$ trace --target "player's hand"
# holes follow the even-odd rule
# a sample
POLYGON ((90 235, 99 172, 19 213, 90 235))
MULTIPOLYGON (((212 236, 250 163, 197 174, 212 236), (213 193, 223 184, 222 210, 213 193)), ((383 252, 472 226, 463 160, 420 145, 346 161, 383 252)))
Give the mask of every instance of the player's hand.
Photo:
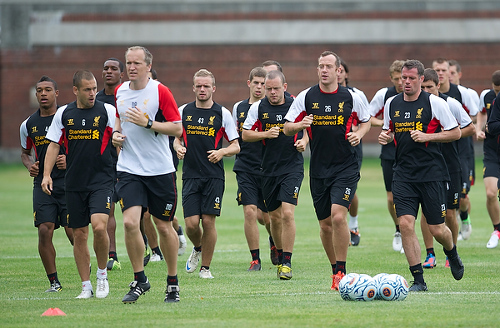
POLYGON ((349 132, 347 135, 347 139, 351 145, 352 146, 358 146, 360 143, 361 138, 354 132, 349 132))
POLYGON ((481 141, 484 140, 485 140, 486 136, 484 131, 480 130, 479 131, 478 130, 476 134, 477 140, 481 141))
POLYGON ((273 139, 278 137, 280 132, 280 128, 276 126, 275 126, 271 128, 267 131, 267 138, 269 139, 273 139))
POLYGON ((125 115, 127 121, 135 124, 142 127, 146 127, 149 119, 146 114, 141 111, 136 105, 134 108, 130 107, 126 110, 125 115))
POLYGON ((294 144, 298 152, 304 152, 306 149, 307 142, 305 140, 301 139, 298 139, 294 144))
POLYGON ((182 146, 179 146, 176 151, 177 156, 179 160, 185 159, 184 158, 184 157, 186 153, 186 147, 182 146))
POLYGON ((212 163, 216 163, 220 161, 224 156, 222 149, 218 149, 220 150, 210 150, 206 152, 210 155, 208 155, 208 160, 212 163))
POLYGON ((61 154, 57 156, 56 160, 56 164, 57 168, 61 170, 65 170, 66 168, 66 155, 61 154))
POLYGON ((302 124, 303 129, 309 128, 312 124, 313 122, 313 116, 314 115, 310 114, 306 116, 305 116, 301 122, 302 124))
POLYGON ((39 161, 37 161, 31 165, 29 169, 30 177, 37 177, 39 173, 39 161))
POLYGON ((51 193, 53 189, 53 182, 50 176, 44 176, 41 185, 42 189, 46 194, 51 195, 51 193))
POLYGON ((123 143, 125 140, 126 136, 122 134, 119 132, 113 132, 112 137, 112 143, 114 147, 118 147, 121 148, 123 147, 123 143))
POLYGON ((429 141, 426 136, 427 136, 426 134, 420 131, 416 130, 411 130, 410 133, 411 138, 416 142, 421 143, 427 142, 429 141))
POLYGON ((386 130, 383 130, 379 135, 378 140, 379 144, 384 145, 386 145, 393 141, 393 135, 390 131, 386 130))

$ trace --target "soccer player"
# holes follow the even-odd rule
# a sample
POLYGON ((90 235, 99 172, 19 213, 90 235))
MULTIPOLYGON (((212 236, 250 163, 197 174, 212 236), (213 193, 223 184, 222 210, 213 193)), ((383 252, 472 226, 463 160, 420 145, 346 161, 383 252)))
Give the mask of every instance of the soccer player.
POLYGON ((182 200, 187 234, 194 246, 192 251, 186 263, 186 272, 191 273, 197 269, 201 257, 200 278, 209 279, 214 278, 210 270, 210 265, 212 260, 217 238, 215 223, 216 217, 220 215, 225 182, 224 177, 223 157, 235 155, 240 151, 238 140, 238 133, 233 119, 228 109, 214 102, 213 95, 216 89, 214 75, 206 69, 200 69, 193 76, 193 91, 197 100, 180 107, 183 127, 183 146, 180 137, 175 140, 174 145, 179 159, 183 159, 183 178, 182 200), (229 142, 228 147, 222 147, 222 140, 224 136, 229 142))
POLYGON ((64 185, 64 177, 66 170, 66 155, 62 146, 56 160, 56 164, 51 173, 54 188, 51 196, 47 195, 42 191, 41 184, 43 176, 45 155, 49 142, 45 136, 57 110, 57 99, 59 92, 56 81, 47 76, 42 76, 36 85, 36 97, 39 104, 39 109, 24 121, 20 127, 20 138, 22 150, 21 156, 22 162, 33 179, 33 207, 34 223, 38 231, 38 251, 51 286, 45 292, 59 292, 62 288, 56 269, 56 251, 52 241, 55 230, 62 226, 71 244, 73 244, 73 230, 68 228, 66 218, 67 212, 64 185))
POLYGON ((481 100, 480 111, 477 117, 477 139, 483 141, 483 151, 484 155, 483 162, 483 178, 486 191, 486 206, 494 229, 486 246, 488 248, 497 248, 500 237, 500 208, 497 196, 498 190, 498 183, 500 175, 500 165, 497 154, 497 136, 491 134, 485 131, 485 125, 491 114, 493 102, 500 91, 500 70, 496 70, 492 75, 492 85, 491 89, 482 90, 480 98, 481 100))
POLYGON ((255 103, 250 107, 247 117, 243 125, 242 137, 244 142, 263 142, 263 147, 261 164, 262 168, 262 191, 266 208, 269 212, 271 233, 278 252, 279 262, 277 270, 277 277, 282 280, 288 280, 292 278, 291 261, 296 231, 294 213, 303 177, 303 157, 301 153, 305 150, 308 139, 304 139, 302 135, 287 136, 282 133, 284 119, 294 99, 285 95, 287 85, 283 73, 277 70, 268 72, 265 79, 265 91, 266 97, 255 103))
POLYGON ((143 214, 147 209, 151 213, 159 234, 161 247, 167 266, 167 283, 164 301, 170 303, 179 301, 179 287, 177 273, 177 262, 178 236, 172 225, 177 203, 177 195, 175 170, 169 145, 168 135, 180 136, 182 132, 181 119, 174 97, 168 88, 162 84, 149 78, 148 73, 151 68, 153 56, 147 49, 141 46, 134 46, 127 49, 125 54, 127 75, 130 80, 120 85, 115 91, 117 107, 117 118, 113 135, 113 144, 121 149, 118 159, 117 168, 118 182, 116 186, 123 215, 126 248, 133 268, 134 280, 130 284, 130 290, 122 299, 122 303, 135 303, 139 297, 150 289, 150 283, 144 271, 144 261, 143 257, 145 246, 140 229, 140 221, 143 214))
MULTIPOLYGON (((387 197, 387 204, 389 213, 391 216, 395 225, 395 231, 392 246, 394 251, 400 252, 404 252, 402 245, 401 236, 398 219, 395 212, 393 199, 392 188, 393 169, 395 158, 395 146, 393 142, 388 142, 390 143, 381 146, 381 152, 380 156, 383 176, 387 197)), ((404 61, 402 60, 396 60, 389 66, 390 79, 393 85, 393 86, 383 88, 376 92, 369 106, 369 111, 371 116, 371 126, 383 126, 384 105, 387 99, 400 93, 403 91, 403 86, 401 78, 401 72, 404 61)))
MULTIPOLYGON (((472 146, 472 136, 465 138, 461 138, 459 142, 459 155, 461 159, 462 179, 462 188, 459 212, 461 223, 460 233, 462 238, 466 240, 470 237, 471 231, 471 225, 469 213, 470 209, 470 200, 468 196, 473 179, 473 162, 474 152, 472 146)), ((443 58, 438 58, 432 62, 432 68, 438 73, 440 84, 440 92, 454 98, 459 101, 470 116, 475 117, 478 112, 478 104, 471 95, 471 92, 463 86, 451 83, 449 77, 449 62, 443 58)))
MULTIPOLYGON (((458 148, 459 146, 458 141, 451 142, 442 144, 442 153, 445 159, 450 179, 449 185, 447 191, 447 208, 445 222, 451 231, 453 238, 453 243, 457 243, 459 228, 456 216, 456 212, 459 207, 459 198, 461 187, 461 168, 458 148)), ((424 70, 424 79, 421 86, 422 90, 446 100, 452 114, 460 126, 461 134, 461 139, 475 134, 475 128, 470 118, 458 101, 439 92, 439 79, 437 73, 432 69, 428 68, 424 70)), ((436 256, 433 246, 433 237, 429 230, 426 219, 422 216, 420 223, 427 254, 422 268, 432 268, 436 266, 436 256)), ((449 260, 446 259, 445 267, 449 267, 449 260)))
POLYGON ((299 93, 285 118, 284 133, 288 135, 293 135, 299 131, 307 128, 311 138, 310 181, 311 194, 320 228, 320 236, 324 250, 330 262, 332 271, 332 289, 338 289, 338 284, 346 272, 347 255, 350 239, 350 234, 347 221, 347 214, 360 177, 359 166, 354 147, 360 144, 361 139, 370 129, 370 117, 366 106, 358 95, 345 87, 339 86, 338 81, 338 74, 340 67, 340 58, 334 52, 326 51, 319 56, 317 70, 319 83, 299 93), (360 122, 358 131, 351 131, 355 120, 360 122))
POLYGON ((45 138, 51 141, 47 149, 42 184, 42 190, 50 196, 54 189, 51 173, 64 139, 67 158, 67 169, 65 177, 66 197, 68 216, 68 227, 73 228, 74 242, 74 257, 82 283, 82 291, 77 298, 84 299, 90 298, 94 295, 90 279, 90 255, 87 243, 90 223, 92 224, 94 249, 98 264, 96 297, 103 298, 109 294, 109 286, 106 267, 109 248, 109 238, 107 232, 107 223, 112 200, 114 181, 114 169, 111 148, 109 141, 115 121, 115 108, 111 105, 96 100, 97 84, 95 77, 90 71, 80 70, 73 75, 73 92, 76 97, 76 101, 59 108, 55 115, 45 138))
POLYGON ((244 231, 247 242, 252 258, 248 271, 261 271, 261 263, 259 245, 259 231, 257 222, 265 226, 268 232, 271 251, 271 260, 274 265, 278 265, 278 252, 271 235, 269 215, 264 204, 261 185, 261 171, 262 143, 256 142, 252 143, 244 142, 241 137, 244 122, 247 117, 248 111, 251 105, 256 102, 265 97, 265 79, 267 72, 261 67, 256 67, 251 70, 247 84, 249 88, 250 95, 248 99, 240 101, 234 104, 232 113, 234 121, 236 122, 240 136, 239 143, 241 150, 236 156, 233 170, 236 174, 238 184, 237 199, 238 205, 243 205, 244 219, 244 231))
POLYGON ((420 204, 431 233, 443 247, 444 252, 448 256, 453 277, 458 281, 463 277, 464 267, 456 249, 450 229, 445 225, 446 209, 446 192, 449 176, 444 158, 441 152, 440 142, 451 142, 460 138, 460 131, 456 120, 451 113, 445 100, 432 94, 422 91, 421 87, 424 77, 424 65, 417 60, 407 60, 403 65, 402 71, 403 93, 397 95, 388 99, 384 106, 384 121, 383 130, 379 136, 379 143, 384 144, 394 141, 396 145, 396 152, 393 183, 393 193, 396 212, 399 220, 404 250, 414 281, 409 291, 427 291, 427 286, 423 277, 423 270, 420 258, 420 248, 417 236, 415 232, 415 222, 420 204))
MULTIPOLYGON (((359 245, 360 239, 360 235, 358 227, 358 216, 359 200, 357 194, 354 194, 349 211, 349 227, 351 240, 350 241, 351 245, 355 246, 359 245)), ((359 95, 363 101, 366 107, 368 107, 369 103, 364 92, 354 87, 348 86, 349 70, 348 65, 341 59, 338 73, 338 77, 339 85, 343 86, 348 88, 359 95)), ((362 141, 356 146, 354 147, 358 161, 359 168, 361 168, 363 155, 362 146, 362 141)), ((357 130, 358 126, 357 124, 353 126, 353 130, 357 130)))
MULTIPOLYGON (((109 58, 104 63, 102 73, 102 77, 104 81, 104 88, 96 94, 96 99, 102 102, 115 106, 115 102, 114 91, 117 86, 120 85, 125 73, 124 72, 124 66, 122 62, 115 58, 109 58)), ((116 219, 114 214, 115 208, 115 204, 118 200, 115 192, 114 192, 108 221, 107 230, 110 242, 109 251, 109 256, 107 264, 107 270, 121 270, 121 265, 118 259, 116 251, 116 219)), ((111 148, 114 161, 115 171, 116 173, 116 163, 118 156, 115 146, 111 148)))

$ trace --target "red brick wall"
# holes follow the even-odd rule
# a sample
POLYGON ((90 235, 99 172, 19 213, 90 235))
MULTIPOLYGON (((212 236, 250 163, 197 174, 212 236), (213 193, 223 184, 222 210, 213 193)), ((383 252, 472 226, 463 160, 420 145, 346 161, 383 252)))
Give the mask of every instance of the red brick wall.
MULTIPOLYGON (((326 49, 336 51, 349 65, 350 73, 350 84, 364 91, 370 101, 379 88, 390 85, 387 69, 394 59, 419 59, 428 67, 434 58, 441 57, 458 60, 462 67, 463 73, 462 84, 479 91, 490 87, 492 72, 500 68, 500 44, 479 43, 475 44, 412 44, 346 45, 296 45, 194 46, 147 46, 154 56, 153 67, 157 70, 160 80, 170 87, 179 105, 195 100, 192 91, 192 75, 200 68, 206 68, 215 74, 217 89, 213 99, 230 109, 235 102, 249 96, 246 81, 250 70, 265 60, 270 59, 278 60, 283 66, 290 92, 295 94, 317 82, 315 67, 320 53, 326 49)), ((36 109, 29 105, 29 90, 43 74, 48 75, 58 81, 60 93, 58 104, 62 105, 75 100, 72 91, 72 74, 79 69, 89 69, 96 75, 99 90, 103 87, 101 75, 102 63, 109 57, 123 58, 126 47, 35 47, 30 50, 2 50, 1 55, 0 106, 0 147, 5 148, 19 148, 19 124, 36 109)), ((379 129, 373 129, 366 138, 364 142, 375 142, 379 129)))

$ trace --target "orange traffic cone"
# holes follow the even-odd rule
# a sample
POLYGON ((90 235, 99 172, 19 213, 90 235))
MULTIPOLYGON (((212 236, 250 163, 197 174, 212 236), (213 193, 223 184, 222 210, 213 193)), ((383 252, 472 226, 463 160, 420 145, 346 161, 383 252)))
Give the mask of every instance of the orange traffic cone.
POLYGON ((63 311, 58 308, 50 308, 46 310, 41 316, 66 316, 66 315, 63 311))

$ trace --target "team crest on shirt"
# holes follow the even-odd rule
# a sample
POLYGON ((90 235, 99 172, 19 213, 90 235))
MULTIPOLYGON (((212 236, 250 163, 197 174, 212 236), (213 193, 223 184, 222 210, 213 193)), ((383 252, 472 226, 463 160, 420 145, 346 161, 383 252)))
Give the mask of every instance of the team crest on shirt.
POLYGON ((263 113, 263 117, 261 118, 265 119, 269 119, 269 113, 263 113))
POLYGON ((245 117, 245 112, 240 112, 240 116, 238 117, 243 118, 245 117))
POLYGON ((319 103, 313 103, 313 105, 311 109, 314 110, 315 109, 319 109, 319 103))
POLYGON ((33 133, 37 133, 38 131, 37 126, 33 126, 32 129, 31 133, 32 132, 33 133))
POLYGON ((343 109, 344 105, 345 102, 340 102, 342 103, 339 103, 338 111, 339 113, 343 113, 343 109))
POLYGON ((144 106, 146 107, 150 99, 145 99, 143 103, 144 106))
POLYGON ((186 121, 191 122, 192 121, 192 117, 193 116, 189 115, 186 117, 186 121))
POLYGON ((400 111, 395 111, 394 117, 400 117, 400 111))
POLYGON ((209 120, 208 125, 214 125, 214 122, 215 116, 210 116, 209 120))
POLYGON ((417 108, 417 113, 416 118, 418 119, 422 118, 422 116, 423 108, 419 108, 418 110, 417 108))
POLYGON ((99 126, 99 124, 100 116, 96 116, 95 118, 94 116, 94 121, 93 126, 95 127, 99 126))
POLYGON ((68 120, 67 126, 68 124, 68 126, 73 125, 74 125, 74 120, 75 119, 71 118, 69 119, 68 120))

